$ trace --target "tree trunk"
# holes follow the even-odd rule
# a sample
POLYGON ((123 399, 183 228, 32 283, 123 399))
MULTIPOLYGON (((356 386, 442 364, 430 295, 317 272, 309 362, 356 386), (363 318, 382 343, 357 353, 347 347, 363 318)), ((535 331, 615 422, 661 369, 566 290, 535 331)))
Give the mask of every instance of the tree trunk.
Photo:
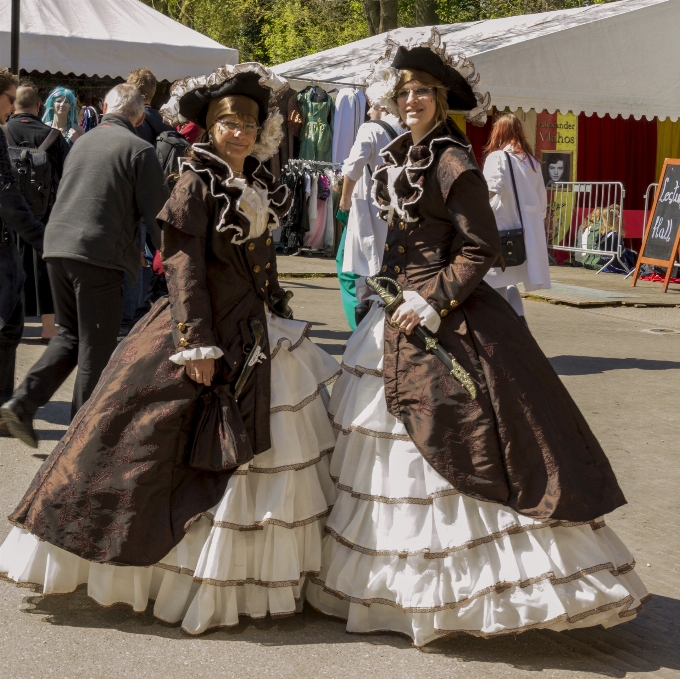
POLYGON ((369 32, 371 36, 378 34, 380 31, 380 0, 363 0, 363 6, 369 32))
POLYGON ((415 0, 415 22, 416 26, 429 26, 438 24, 439 20, 437 14, 437 0, 415 0))
POLYGON ((380 0, 380 24, 379 28, 380 34, 391 30, 397 28, 398 24, 398 0, 380 0))

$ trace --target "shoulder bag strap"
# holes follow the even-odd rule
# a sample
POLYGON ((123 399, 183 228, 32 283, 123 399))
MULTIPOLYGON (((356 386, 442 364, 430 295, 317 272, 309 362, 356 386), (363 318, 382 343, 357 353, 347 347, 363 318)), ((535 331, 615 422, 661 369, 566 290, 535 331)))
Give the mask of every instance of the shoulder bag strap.
POLYGON ((5 124, 0 126, 0 128, 4 133, 6 140, 8 146, 17 147, 17 145, 11 133, 7 124, 5 124))
POLYGON ((38 151, 47 151, 56 141, 61 133, 58 129, 52 128, 47 137, 43 141, 37 148, 38 151))
POLYGON ((515 200, 519 216, 521 228, 524 232, 524 227, 521 208, 519 202, 514 173, 513 168, 512 160, 508 152, 504 151, 509 166, 512 184, 515 200))
POLYGON ((382 120, 374 120, 369 122, 371 122, 376 124, 380 126, 389 136, 390 140, 394 140, 398 135, 397 133, 390 124, 382 120))

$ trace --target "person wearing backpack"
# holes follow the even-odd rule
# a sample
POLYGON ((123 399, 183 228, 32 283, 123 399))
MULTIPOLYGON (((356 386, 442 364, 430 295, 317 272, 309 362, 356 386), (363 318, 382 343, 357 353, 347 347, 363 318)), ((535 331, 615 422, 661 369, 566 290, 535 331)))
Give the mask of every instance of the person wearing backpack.
POLYGON ((361 278, 378 275, 387 233, 387 223, 378 217, 378 209, 371 194, 373 184, 372 173, 383 161, 379 154, 382 149, 405 130, 397 117, 384 109, 373 106, 369 109, 370 121, 363 123, 358 129, 356 139, 342 169, 343 185, 339 209, 349 212, 347 226, 343 233, 336 260, 344 310, 350 326, 354 330, 365 307, 359 303, 367 289, 361 278))
MULTIPOLYGON (((5 68, 0 68, 0 402, 4 402, 13 393, 16 355, 16 350, 22 336, 24 324, 24 315, 21 293, 25 276, 17 247, 17 235, 41 253, 44 230, 44 225, 35 218, 26 200, 21 193, 13 173, 6 142, 1 126, 14 111, 17 78, 5 68)), ((7 427, 0 416, 0 436, 5 437, 10 435, 7 427)))
MULTIPOLYGON (((20 179, 17 169, 21 164, 22 150, 26 148, 37 150, 25 155, 31 159, 33 180, 37 180, 24 195, 34 207, 34 214, 43 224, 47 223, 67 154, 70 148, 64 137, 53 128, 43 123, 39 117, 41 102, 37 89, 30 81, 22 80, 17 90, 15 105, 15 113, 10 116, 6 124, 6 137, 15 169, 15 178, 20 179), (31 192, 39 194, 31 200, 31 192)), ((19 248, 26 276, 24 287, 24 313, 28 316, 41 316, 42 324, 41 340, 46 344, 58 331, 54 322, 54 307, 46 264, 31 245, 20 241, 19 248)), ((25 189, 19 179, 20 190, 25 189)))

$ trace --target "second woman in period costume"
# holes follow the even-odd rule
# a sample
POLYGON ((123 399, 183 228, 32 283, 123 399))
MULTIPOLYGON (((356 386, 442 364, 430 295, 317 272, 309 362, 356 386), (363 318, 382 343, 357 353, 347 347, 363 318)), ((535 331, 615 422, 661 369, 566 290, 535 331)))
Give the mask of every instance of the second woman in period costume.
POLYGON ((333 380, 340 366, 306 338, 307 324, 291 320, 286 298, 279 285, 271 233, 290 204, 287 189, 276 185, 261 162, 277 148, 281 137, 281 116, 268 108, 269 98, 286 84, 258 63, 224 67, 207 76, 178 82, 164 113, 172 125, 187 119, 210 131, 210 142, 193 146, 193 157, 181 162, 180 177, 159 218, 163 227, 162 252, 170 297, 159 301, 114 353, 93 394, 42 467, 10 519, 16 525, 0 549, 0 573, 20 584, 35 584, 46 594, 71 592, 83 582, 99 604, 127 603, 140 612, 155 598, 154 615, 168 622, 182 621, 184 630, 197 634, 213 626, 238 624, 238 615, 279 616, 295 613, 307 573, 319 573, 322 526, 335 495, 328 471, 328 455, 335 442, 323 402, 324 385, 333 380))
POLYGON ((513 309, 482 280, 501 252, 498 231, 489 203, 487 186, 475 162, 468 140, 446 116, 447 109, 467 111, 468 119, 484 118, 489 101, 474 91, 479 81, 470 62, 448 58, 435 30, 430 42, 408 49, 391 42, 385 60, 378 63, 371 85, 384 88, 385 105, 395 107, 410 130, 383 149, 384 164, 374 173, 375 194, 389 228, 380 273, 403 285, 405 302, 389 314, 376 302, 350 339, 343 358, 344 373, 334 388, 329 411, 340 436, 330 466, 339 494, 327 524, 321 575, 312 578, 306 598, 319 611, 346 619, 349 632, 392 631, 408 634, 418 647, 455 631, 488 637, 538 628, 561 630, 581 626, 618 624, 634 617, 648 593, 634 570, 634 558, 601 517, 626 503, 604 452, 554 370, 513 309), (420 323, 464 369, 453 374, 413 331, 420 323))

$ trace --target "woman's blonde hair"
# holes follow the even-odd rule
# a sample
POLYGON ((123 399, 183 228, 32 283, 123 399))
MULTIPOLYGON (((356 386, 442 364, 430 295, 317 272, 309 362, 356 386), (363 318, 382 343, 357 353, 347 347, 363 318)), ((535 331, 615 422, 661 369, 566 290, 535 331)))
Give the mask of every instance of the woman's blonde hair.
POLYGON ((438 123, 447 120, 448 106, 448 93, 446 88, 442 82, 427 72, 416 70, 401 70, 400 77, 395 94, 406 84, 413 81, 417 81, 427 86, 434 88, 436 105, 435 120, 438 123))

